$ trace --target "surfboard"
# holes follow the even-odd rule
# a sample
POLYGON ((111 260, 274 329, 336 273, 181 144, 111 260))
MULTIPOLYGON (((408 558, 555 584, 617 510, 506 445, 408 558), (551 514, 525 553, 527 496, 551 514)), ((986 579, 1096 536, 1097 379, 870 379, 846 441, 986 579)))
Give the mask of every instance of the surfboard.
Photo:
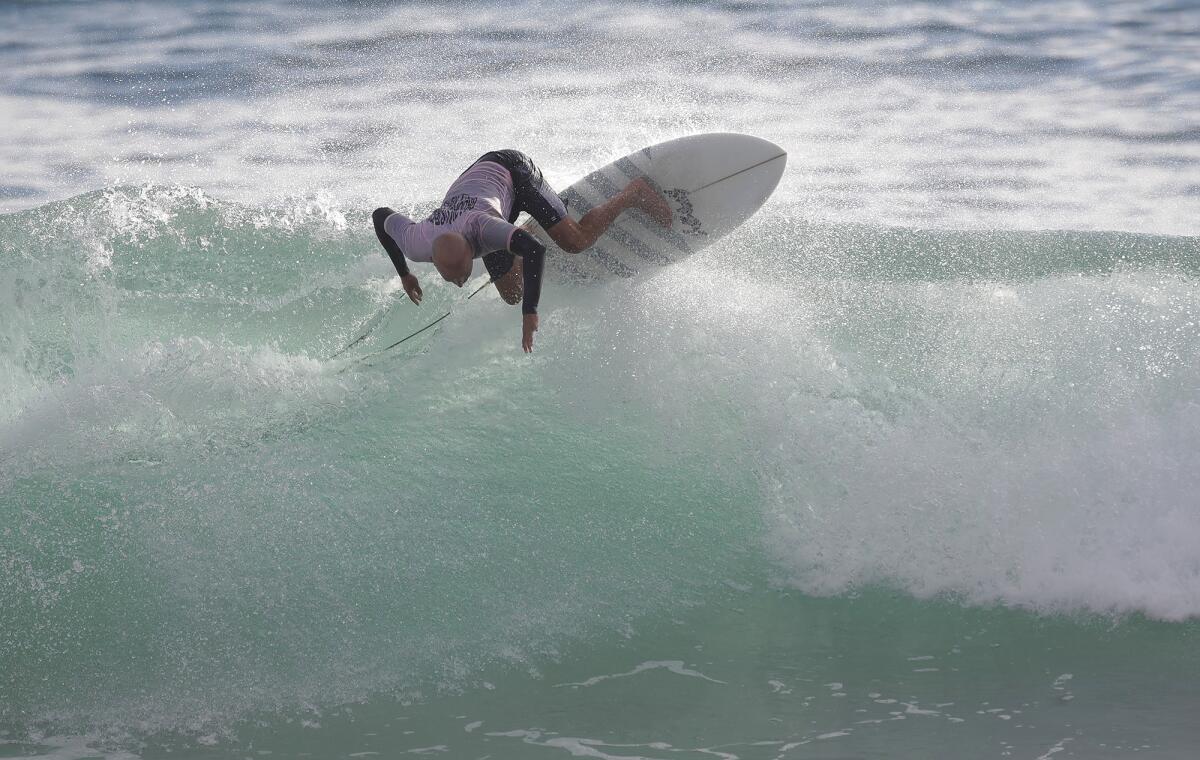
POLYGON ((675 215, 670 228, 661 227, 641 210, 626 210, 589 250, 573 255, 559 249, 537 223, 532 220, 525 226, 547 245, 546 273, 549 278, 568 278, 579 281, 637 277, 690 256, 726 236, 753 215, 765 203, 781 180, 788 154, 774 143, 754 136, 731 133, 709 133, 682 137, 640 149, 587 175, 560 193, 571 216, 577 220, 618 193, 634 178, 643 177, 661 191, 671 204, 675 215))

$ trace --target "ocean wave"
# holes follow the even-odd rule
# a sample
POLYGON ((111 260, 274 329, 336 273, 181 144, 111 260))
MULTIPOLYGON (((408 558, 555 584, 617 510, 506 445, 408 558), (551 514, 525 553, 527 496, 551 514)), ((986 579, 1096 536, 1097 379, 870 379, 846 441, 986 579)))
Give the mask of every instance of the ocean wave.
POLYGON ((109 725, 202 730, 254 712, 358 699, 381 691, 412 694, 463 688, 486 666, 534 667, 568 642, 630 628, 643 616, 702 602, 731 578, 767 575, 816 595, 851 594, 867 586, 1047 612, 1142 614, 1173 621, 1198 616, 1197 433, 1197 240, 1163 236, 1068 232, 1004 233, 928 231, 801 224, 797 208, 768 208, 739 234, 646 280, 547 286, 537 354, 520 354, 517 311, 425 278, 427 304, 403 305, 362 211, 307 197, 274 209, 234 204, 186 187, 116 187, 0 218, 0 532, 0 607, 5 608, 2 717, 86 728, 109 725), (446 308, 453 316, 403 349, 357 365, 327 357, 373 324, 364 352, 422 325, 446 308))

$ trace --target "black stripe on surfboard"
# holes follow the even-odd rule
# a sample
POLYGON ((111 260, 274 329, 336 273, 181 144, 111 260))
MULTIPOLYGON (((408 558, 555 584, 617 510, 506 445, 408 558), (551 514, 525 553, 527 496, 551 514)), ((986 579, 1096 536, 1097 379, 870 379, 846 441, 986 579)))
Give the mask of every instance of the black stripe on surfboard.
POLYGON ((635 275, 636 271, 624 264, 618 257, 601 247, 597 246, 593 247, 578 255, 590 255, 601 262, 611 273, 624 278, 629 278, 635 275))
POLYGON ((594 206, 581 194, 573 188, 569 188, 559 196, 567 205, 570 210, 577 211, 581 216, 591 210, 594 206))
MULTIPOLYGON (((665 265, 675 261, 671 257, 652 248, 633 231, 621 222, 614 222, 604 234, 610 236, 624 245, 632 252, 644 260, 657 265, 665 265)), ((602 194, 611 197, 619 191, 608 178, 595 173, 587 178, 587 183, 602 194)), ((654 232, 648 225, 643 225, 649 231, 654 232)), ((691 251, 684 250, 683 254, 691 251)))
MULTIPOLYGON (((606 236, 611 234, 616 241, 626 246, 631 252, 648 261, 657 265, 672 263, 672 259, 664 254, 655 252, 636 236, 619 225, 614 224, 605 232, 606 236)), ((585 213, 596 206, 576 188, 570 188, 562 193, 562 197, 573 211, 585 213)), ((596 187, 603 197, 604 189, 596 187)), ((595 182, 589 182, 595 188, 595 182)), ((609 253, 610 257, 616 255, 609 253)))
MULTIPOLYGON (((688 241, 684 236, 672 230, 650 223, 639 215, 631 217, 637 219, 641 226, 659 240, 676 248, 685 256, 693 253, 688 241)), ((576 184, 589 185, 602 195, 602 202, 619 192, 612 180, 597 170, 576 184)), ((661 254, 657 254, 639 237, 626 228, 618 224, 616 228, 640 243, 639 247, 629 246, 631 251, 652 262, 659 265, 670 263, 676 260, 661 254)), ((581 216, 599 204, 594 204, 576 188, 569 188, 560 195, 570 208, 581 216)), ((623 170, 631 178, 642 176, 632 164, 633 173, 623 170)))
MULTIPOLYGON (((595 246, 578 255, 591 257, 598 261, 611 274, 625 278, 632 277, 636 272, 621 261, 618 257, 601 247, 595 246)), ((573 188, 569 188, 559 195, 568 205, 569 209, 582 215, 594 207, 587 198, 573 188)))
MULTIPOLYGON (((686 255, 693 253, 690 243, 683 235, 670 228, 664 228, 653 223, 647 223, 648 218, 639 220, 643 226, 657 237, 671 244, 686 255)), ((649 179, 641 169, 626 157, 615 162, 615 166, 630 180, 641 178, 649 179)), ((611 182, 606 176, 605 180, 611 182)))

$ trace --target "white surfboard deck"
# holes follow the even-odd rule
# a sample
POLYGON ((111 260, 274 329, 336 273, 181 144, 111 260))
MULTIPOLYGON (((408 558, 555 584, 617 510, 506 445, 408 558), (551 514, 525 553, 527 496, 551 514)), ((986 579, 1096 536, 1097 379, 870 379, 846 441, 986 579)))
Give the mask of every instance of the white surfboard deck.
POLYGON ((546 274, 553 279, 587 280, 636 277, 688 257, 733 231, 757 211, 774 191, 786 166, 786 152, 777 145, 757 137, 731 133, 713 133, 688 136, 653 145, 623 157, 577 181, 560 194, 575 220, 615 195, 636 177, 645 177, 667 197, 675 213, 671 228, 663 228, 640 210, 625 211, 592 248, 576 255, 560 250, 536 222, 530 221, 526 227, 547 245, 546 274))

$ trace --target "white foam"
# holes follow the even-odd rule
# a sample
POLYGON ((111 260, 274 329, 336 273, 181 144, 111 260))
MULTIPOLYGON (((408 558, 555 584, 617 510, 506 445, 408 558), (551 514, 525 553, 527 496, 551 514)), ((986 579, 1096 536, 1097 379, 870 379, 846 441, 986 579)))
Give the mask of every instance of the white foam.
POLYGON ((700 672, 686 667, 683 661, 675 660, 668 661, 647 661, 639 664, 631 670, 619 673, 594 676, 581 682, 563 683, 555 686, 589 687, 606 680, 628 677, 652 670, 663 669, 678 675, 701 679, 720 684, 724 684, 725 682, 707 676, 700 672))

